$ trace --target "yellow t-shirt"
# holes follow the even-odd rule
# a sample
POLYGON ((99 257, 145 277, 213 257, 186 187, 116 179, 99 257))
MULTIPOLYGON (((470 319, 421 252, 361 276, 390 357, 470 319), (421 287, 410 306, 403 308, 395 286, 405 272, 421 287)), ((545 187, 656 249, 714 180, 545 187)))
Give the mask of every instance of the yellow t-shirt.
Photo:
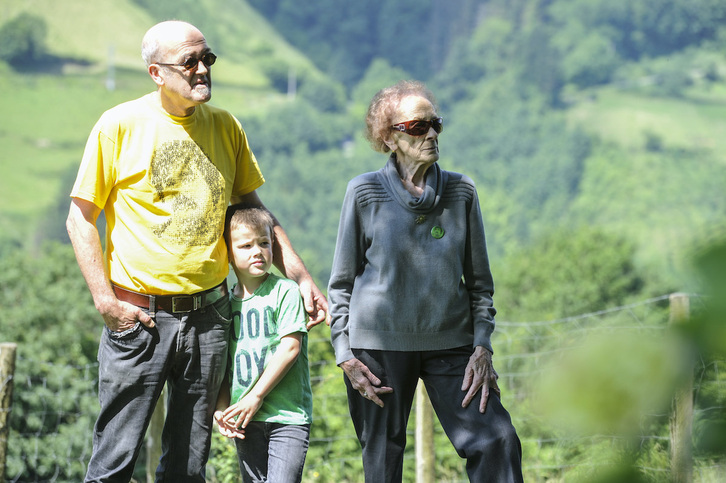
POLYGON ((240 123, 229 112, 204 104, 197 106, 193 115, 183 118, 172 116, 162 109, 153 93, 117 106, 103 114, 90 134, 71 196, 92 202, 104 211, 107 225, 105 262, 112 282, 127 289, 150 294, 188 294, 208 289, 222 282, 229 273, 226 246, 222 237, 224 214, 231 197, 250 193, 262 185, 264 180, 240 123))

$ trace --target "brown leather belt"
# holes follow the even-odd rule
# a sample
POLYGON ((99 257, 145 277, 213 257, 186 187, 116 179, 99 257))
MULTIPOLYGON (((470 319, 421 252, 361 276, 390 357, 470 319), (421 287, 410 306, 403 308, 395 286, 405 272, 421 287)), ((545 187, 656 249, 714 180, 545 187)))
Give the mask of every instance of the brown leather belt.
POLYGON ((154 313, 161 310, 171 313, 184 313, 193 311, 209 305, 228 295, 227 285, 226 280, 214 288, 208 290, 189 295, 152 295, 144 294, 132 291, 113 285, 114 292, 119 300, 147 309, 154 313))

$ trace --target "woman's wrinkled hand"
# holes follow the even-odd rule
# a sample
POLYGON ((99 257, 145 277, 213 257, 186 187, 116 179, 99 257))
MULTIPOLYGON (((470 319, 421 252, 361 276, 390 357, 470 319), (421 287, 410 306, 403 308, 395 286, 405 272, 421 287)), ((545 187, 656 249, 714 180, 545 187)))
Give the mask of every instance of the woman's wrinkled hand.
POLYGON ((482 390, 479 408, 480 413, 485 413, 490 392, 492 389, 499 398, 501 394, 497 381, 499 376, 493 368, 492 357, 492 353, 482 346, 477 346, 474 352, 471 356, 467 365, 462 386, 462 391, 467 391, 462 403, 462 407, 467 407, 473 400, 479 390, 482 390))
POLYGON ((370 400, 380 407, 385 406, 379 395, 393 393, 393 388, 381 385, 382 381, 371 372, 368 367, 357 358, 353 358, 340 364, 340 366, 343 370, 351 383, 352 387, 360 393, 362 397, 370 400))

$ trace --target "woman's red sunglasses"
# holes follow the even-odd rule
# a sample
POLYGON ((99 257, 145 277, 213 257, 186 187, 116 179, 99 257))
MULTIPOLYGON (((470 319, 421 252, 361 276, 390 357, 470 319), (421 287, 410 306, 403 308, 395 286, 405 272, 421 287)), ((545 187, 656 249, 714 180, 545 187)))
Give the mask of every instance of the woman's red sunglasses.
POLYGON ((412 136, 421 136, 427 134, 432 127, 437 134, 442 132, 443 128, 443 119, 440 117, 429 121, 421 120, 411 120, 395 124, 391 127, 395 130, 406 133, 412 136))

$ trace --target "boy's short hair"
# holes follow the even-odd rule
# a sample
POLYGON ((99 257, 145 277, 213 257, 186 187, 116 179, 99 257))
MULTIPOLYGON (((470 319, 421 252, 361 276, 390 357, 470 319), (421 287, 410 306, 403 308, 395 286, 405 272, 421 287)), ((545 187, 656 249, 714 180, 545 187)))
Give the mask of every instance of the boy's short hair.
POLYGON ((230 245, 230 237, 231 231, 241 225, 245 225, 253 229, 268 229, 273 241, 274 241, 274 220, 270 212, 260 207, 244 203, 239 203, 228 206, 226 211, 224 229, 224 238, 228 248, 230 245))

